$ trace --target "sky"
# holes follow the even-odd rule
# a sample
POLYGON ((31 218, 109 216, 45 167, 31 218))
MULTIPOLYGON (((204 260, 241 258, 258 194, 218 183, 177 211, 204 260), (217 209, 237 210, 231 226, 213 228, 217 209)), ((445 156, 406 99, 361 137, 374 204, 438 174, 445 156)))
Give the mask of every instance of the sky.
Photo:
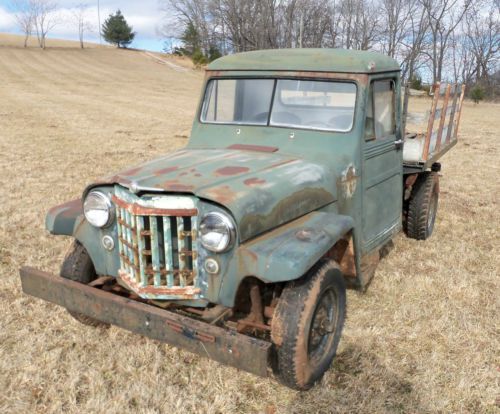
MULTIPOLYGON (((159 34, 165 18, 165 13, 160 10, 162 0, 99 0, 100 7, 101 25, 109 15, 119 9, 137 34, 131 47, 156 51, 162 51, 165 39, 159 34)), ((76 24, 72 21, 75 8, 80 3, 88 4, 87 19, 93 26, 93 30, 85 35, 85 40, 91 42, 99 42, 98 21, 98 0, 55 0, 59 6, 58 16, 60 23, 49 33, 48 37, 72 40, 78 40, 78 33, 76 24)), ((15 33, 20 34, 13 13, 15 9, 12 0, 0 0, 0 32, 15 33)))

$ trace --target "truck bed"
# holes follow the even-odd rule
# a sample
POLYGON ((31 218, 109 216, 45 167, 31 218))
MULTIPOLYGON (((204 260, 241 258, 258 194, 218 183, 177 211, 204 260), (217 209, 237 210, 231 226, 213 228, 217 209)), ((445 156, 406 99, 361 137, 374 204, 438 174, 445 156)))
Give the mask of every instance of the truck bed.
POLYGON ((437 83, 433 88, 433 98, 431 108, 427 114, 415 113, 407 114, 408 98, 408 87, 405 92, 404 113, 405 130, 409 120, 415 129, 419 129, 418 124, 426 123, 425 132, 416 132, 406 131, 404 141, 403 157, 404 173, 413 173, 427 170, 442 156, 457 143, 457 136, 462 107, 465 86, 457 84, 444 84, 437 83))

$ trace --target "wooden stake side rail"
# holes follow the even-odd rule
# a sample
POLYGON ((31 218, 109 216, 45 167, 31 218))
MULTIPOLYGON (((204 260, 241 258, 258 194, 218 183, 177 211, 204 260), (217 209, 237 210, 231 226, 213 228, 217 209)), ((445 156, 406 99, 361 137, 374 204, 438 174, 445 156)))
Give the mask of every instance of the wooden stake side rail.
MULTIPOLYGON (((462 110, 465 89, 465 85, 441 83, 437 82, 432 88, 433 96, 429 117, 427 123, 427 128, 423 137, 424 141, 421 160, 417 163, 424 169, 428 167, 456 144, 460 119, 462 110)), ((411 163, 407 165, 413 169, 416 163, 411 163)), ((404 125, 407 124, 405 119, 404 125)))

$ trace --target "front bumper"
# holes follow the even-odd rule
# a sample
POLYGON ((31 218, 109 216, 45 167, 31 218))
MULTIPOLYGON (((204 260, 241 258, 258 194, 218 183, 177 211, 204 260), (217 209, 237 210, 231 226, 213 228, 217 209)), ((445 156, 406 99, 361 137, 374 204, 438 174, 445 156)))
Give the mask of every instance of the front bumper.
POLYGON ((189 351, 260 376, 267 376, 271 347, 270 343, 184 316, 93 287, 66 279, 29 267, 23 267, 20 271, 23 292, 64 307, 71 311, 80 313, 103 322, 115 325, 130 331, 189 351))

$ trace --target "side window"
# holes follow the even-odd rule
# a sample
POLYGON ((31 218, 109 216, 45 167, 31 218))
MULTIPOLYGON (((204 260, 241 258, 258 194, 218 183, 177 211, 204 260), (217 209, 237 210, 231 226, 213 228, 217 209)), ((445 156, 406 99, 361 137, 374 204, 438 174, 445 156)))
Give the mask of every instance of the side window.
POLYGON ((367 108, 367 114, 365 124, 365 140, 383 139, 394 135, 396 130, 395 119, 395 99, 394 82, 390 80, 373 81, 370 87, 370 93, 367 108))

